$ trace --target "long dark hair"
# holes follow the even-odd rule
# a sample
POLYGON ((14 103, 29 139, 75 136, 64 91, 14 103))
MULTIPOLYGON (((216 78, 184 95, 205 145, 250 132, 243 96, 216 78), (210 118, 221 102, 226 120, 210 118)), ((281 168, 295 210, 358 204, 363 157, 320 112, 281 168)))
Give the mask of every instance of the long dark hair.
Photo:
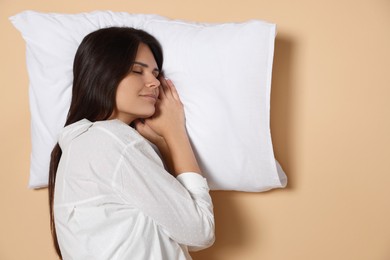
MULTIPOLYGON (((152 36, 144 31, 132 28, 120 27, 110 27, 108 28, 100 29, 89 34, 83 39, 76 53, 73 66, 73 80, 72 97, 70 106, 65 125, 66 126, 85 118, 93 122, 108 119, 114 111, 116 104, 115 98, 117 88, 120 82, 128 73, 131 69, 135 60, 139 44, 144 43, 149 47, 156 61, 159 70, 162 71, 163 58, 162 49, 157 40, 152 36)), ((62 259, 55 228, 54 212, 53 208, 56 174, 62 151, 58 143, 57 143, 52 151, 49 172, 48 189, 50 213, 50 226, 55 249, 59 257, 62 259)))

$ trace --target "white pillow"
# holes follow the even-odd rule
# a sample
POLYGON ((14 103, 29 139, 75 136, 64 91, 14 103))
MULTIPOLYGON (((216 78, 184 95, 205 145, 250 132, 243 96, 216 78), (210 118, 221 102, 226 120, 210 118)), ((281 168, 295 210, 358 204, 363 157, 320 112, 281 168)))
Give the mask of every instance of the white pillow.
POLYGON ((41 13, 30 11, 26 11, 9 18, 20 32, 26 42, 27 69, 30 81, 30 97, 32 148, 30 176, 29 184, 32 189, 47 186, 50 153, 64 124, 70 101, 71 92, 73 59, 79 44, 85 35, 100 28, 112 26, 127 26, 145 30, 155 36, 162 45, 164 53, 164 63, 163 68, 167 77, 173 80, 184 103, 187 121, 187 129, 200 165, 204 174, 213 190, 263 191, 286 186, 287 178, 274 156, 269 125, 271 79, 275 34, 275 24, 254 20, 242 23, 206 24, 172 20, 155 15, 130 14, 121 12, 97 11, 89 13, 70 14, 41 13))

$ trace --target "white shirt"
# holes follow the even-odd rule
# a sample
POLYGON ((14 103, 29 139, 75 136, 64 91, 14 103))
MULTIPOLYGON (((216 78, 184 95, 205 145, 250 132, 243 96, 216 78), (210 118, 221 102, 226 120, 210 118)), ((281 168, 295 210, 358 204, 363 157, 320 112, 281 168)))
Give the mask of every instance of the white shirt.
POLYGON ((196 251, 211 246, 214 241, 214 224, 213 207, 206 179, 199 174, 190 172, 181 174, 176 178, 166 171, 160 158, 149 143, 137 131, 118 120, 101 121, 93 123, 85 119, 65 127, 59 139, 62 155, 57 172, 54 200, 54 208, 56 231, 63 259, 91 260, 110 259, 159 260, 192 259, 187 251, 196 251))

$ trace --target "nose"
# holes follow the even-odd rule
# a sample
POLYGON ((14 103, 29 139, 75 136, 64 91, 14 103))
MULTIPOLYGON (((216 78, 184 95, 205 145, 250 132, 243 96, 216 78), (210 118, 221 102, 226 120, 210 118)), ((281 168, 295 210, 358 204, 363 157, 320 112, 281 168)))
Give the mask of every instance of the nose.
POLYGON ((151 77, 150 79, 149 79, 147 84, 146 85, 147 87, 152 88, 158 88, 160 86, 160 82, 156 77, 152 76, 151 77))

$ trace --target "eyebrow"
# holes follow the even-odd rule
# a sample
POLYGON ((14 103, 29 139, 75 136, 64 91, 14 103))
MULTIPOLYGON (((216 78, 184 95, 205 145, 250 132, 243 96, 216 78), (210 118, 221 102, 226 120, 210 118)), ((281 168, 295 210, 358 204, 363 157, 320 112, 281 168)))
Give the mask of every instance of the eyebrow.
MULTIPOLYGON (((141 62, 135 61, 134 60, 134 64, 137 64, 147 68, 150 67, 146 64, 141 62)), ((153 71, 155 71, 159 72, 161 71, 157 68, 154 68, 153 71)))

